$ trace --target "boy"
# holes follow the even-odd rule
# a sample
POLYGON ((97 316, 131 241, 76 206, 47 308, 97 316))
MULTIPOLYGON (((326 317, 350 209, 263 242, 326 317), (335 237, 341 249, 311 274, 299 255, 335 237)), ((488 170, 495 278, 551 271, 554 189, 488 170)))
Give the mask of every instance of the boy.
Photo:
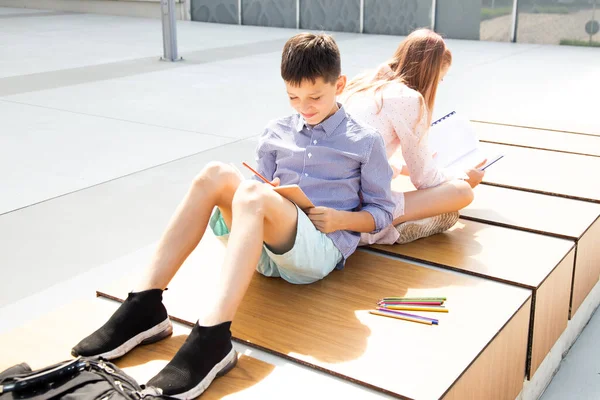
POLYGON ((171 334, 172 328, 162 301, 162 292, 187 257, 199 243, 207 224, 220 239, 227 242, 227 251, 220 275, 216 298, 209 314, 201 316, 186 341, 166 367, 147 383, 162 389, 164 394, 183 399, 198 397, 217 375, 222 375, 235 366, 237 358, 231 342, 230 324, 256 270, 267 276, 280 277, 291 283, 308 284, 323 278, 335 268, 342 268, 344 262, 356 249, 361 233, 377 231, 391 224, 393 207, 390 186, 392 171, 388 164, 382 139, 375 130, 357 124, 335 100, 344 88, 347 78, 341 74, 340 55, 335 41, 330 36, 304 33, 292 37, 283 48, 281 71, 291 104, 298 114, 271 122, 264 131, 257 147, 258 171, 276 184, 298 184, 316 206, 304 212, 264 184, 255 180, 243 181, 235 168, 221 163, 210 163, 197 176, 166 231, 143 280, 105 325, 74 347, 72 355, 101 355, 109 359, 120 357, 137 345, 159 340, 171 334))

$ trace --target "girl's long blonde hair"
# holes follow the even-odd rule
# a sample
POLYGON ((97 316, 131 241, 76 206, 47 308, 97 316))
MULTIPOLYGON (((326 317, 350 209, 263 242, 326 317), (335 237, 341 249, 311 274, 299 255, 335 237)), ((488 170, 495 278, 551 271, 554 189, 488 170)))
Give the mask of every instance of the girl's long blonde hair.
MULTIPOLYGON (((441 73, 444 68, 450 67, 453 56, 440 35, 428 29, 419 29, 414 31, 399 45, 392 58, 381 68, 374 73, 373 72, 360 75, 351 80, 346 87, 347 99, 356 93, 371 90, 377 95, 387 84, 393 81, 398 81, 420 93, 427 109, 428 121, 429 126, 441 73), (385 66, 389 67, 389 71, 385 66)), ((383 105, 383 99, 380 93, 378 105, 378 113, 383 105)))

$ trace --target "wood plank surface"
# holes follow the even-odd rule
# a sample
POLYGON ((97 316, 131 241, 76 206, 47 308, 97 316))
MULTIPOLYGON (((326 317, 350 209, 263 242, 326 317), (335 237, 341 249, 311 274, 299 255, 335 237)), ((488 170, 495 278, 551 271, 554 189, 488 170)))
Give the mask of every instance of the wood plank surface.
POLYGON ((0 370, 21 362, 27 362, 34 370, 71 358, 70 352, 73 346, 81 339, 93 331, 92 327, 99 327, 118 308, 114 305, 107 301, 91 298, 90 300, 70 304, 0 335, 0 370), (32 346, 31 343, 39 343, 39 346, 32 346))
POLYGON ((574 246, 573 241, 565 240, 467 220, 459 220, 451 229, 444 233, 435 235, 402 245, 374 245, 369 248, 392 255, 399 256, 486 278, 530 288, 537 288, 574 246))
POLYGON ((376 245, 370 247, 375 250, 487 278, 530 288, 534 291, 534 315, 532 333, 533 342, 530 351, 535 355, 536 369, 560 335, 568 323, 571 286, 571 277, 574 266, 574 242, 572 241, 465 220, 461 220, 447 232, 401 245, 376 245), (551 288, 543 293, 553 293, 555 297, 551 295, 539 297, 535 294, 539 288, 546 285, 551 288))
POLYGON ((474 200, 469 206, 460 211, 461 217, 483 222, 539 233, 576 240, 581 238, 584 233, 597 219, 600 215, 600 204, 593 203, 534 193, 486 185, 479 185, 474 190, 474 200))
POLYGON ((572 317, 600 277, 600 241, 600 204, 568 199, 504 188, 483 185, 479 185, 475 190, 475 198, 472 204, 461 211, 461 218, 465 218, 554 236, 570 238, 576 241, 577 251, 574 270, 570 317, 572 317))
MULTIPOLYGON (((348 260, 345 270, 334 272, 324 280, 310 285, 291 285, 280 279, 255 275, 233 323, 232 332, 238 340, 347 379, 401 397, 420 399, 436 399, 443 395, 456 381, 531 296, 529 290, 473 277, 404 263, 390 258, 365 252, 358 252, 348 260), (437 315, 440 320, 440 326, 428 326, 368 314, 380 297, 391 296, 447 296, 450 313, 437 315), (436 365, 435 379, 431 379, 431 365, 436 365), (407 347, 398 343, 411 343, 407 347)), ((222 253, 222 245, 208 234, 199 247, 178 273, 165 294, 165 303, 171 315, 190 323, 196 320, 212 295, 213 283, 222 253)), ((122 299, 132 286, 131 278, 100 291, 122 299)), ((522 360, 515 360, 509 368, 520 370, 522 360)), ((524 369, 517 375, 524 376, 524 369)))
POLYGON ((504 154, 504 158, 487 169, 484 179, 484 183, 499 186, 522 189, 535 192, 600 203, 600 188, 596 176, 600 168, 600 158, 596 157, 561 153, 552 151, 528 149, 511 146, 487 143, 481 143, 482 148, 489 152, 504 154))
POLYGON ((573 249, 554 271, 548 277, 535 292, 534 298, 535 300, 534 309, 533 330, 531 350, 531 358, 528 375, 532 379, 539 366, 561 335, 567 326, 569 315, 569 307, 571 292, 571 284, 573 269, 575 250, 573 249))
POLYGON ((585 233, 579 241, 577 245, 576 265, 574 273, 572 294, 571 307, 571 317, 575 315, 579 307, 596 284, 600 278, 600 217, 585 233))
POLYGON ((486 349, 481 354, 463 376, 448 392, 442 399, 447 400, 465 400, 469 399, 476 400, 482 399, 497 400, 514 400, 522 389, 521 374, 525 366, 527 347, 528 328, 530 316, 530 299, 513 318, 512 323, 507 325, 486 349), (513 365, 518 365, 517 369, 511 369, 513 365))
POLYGON ((506 144, 536 149, 544 149, 562 152, 600 157, 600 136, 531 128, 519 127, 515 126, 480 122, 472 122, 472 125, 481 141, 493 143, 506 144))
MULTIPOLYGON (((117 303, 99 299, 94 299, 71 304, 4 334, 0 335, 0 371, 21 362, 26 362, 34 369, 41 368, 71 358, 70 349, 81 339, 101 325, 118 307, 117 303)), ((276 379, 269 377, 276 369, 274 365, 240 354, 237 366, 225 376, 217 379, 201 397, 202 399, 241 398, 257 398, 250 395, 258 393, 268 396, 263 398, 274 398, 280 394, 282 388, 297 384, 295 377, 282 373, 281 368, 275 373, 276 379)), ((190 329, 176 324, 174 328, 173 336, 157 343, 141 346, 115 361, 116 364, 140 383, 145 383, 163 368, 173 356, 186 339, 190 329)))

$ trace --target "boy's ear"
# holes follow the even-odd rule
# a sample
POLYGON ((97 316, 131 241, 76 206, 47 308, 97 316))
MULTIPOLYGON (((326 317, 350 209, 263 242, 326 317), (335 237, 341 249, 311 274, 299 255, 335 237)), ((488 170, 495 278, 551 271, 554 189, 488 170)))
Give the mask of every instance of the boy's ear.
POLYGON ((336 95, 341 95, 344 90, 345 86, 346 86, 347 78, 345 75, 341 75, 336 82, 336 95))

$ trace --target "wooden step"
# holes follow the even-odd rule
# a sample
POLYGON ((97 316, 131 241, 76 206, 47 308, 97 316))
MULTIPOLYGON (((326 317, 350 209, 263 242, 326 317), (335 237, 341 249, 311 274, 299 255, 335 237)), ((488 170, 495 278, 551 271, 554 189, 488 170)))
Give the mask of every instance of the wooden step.
POLYGON ((483 222, 574 240, 576 244, 576 253, 571 298, 570 317, 574 316, 582 303, 600 278, 600 244, 600 205, 592 203, 486 185, 480 185, 475 190, 475 198, 472 204, 461 211, 461 217, 483 222))
MULTIPOLYGON (((464 399, 471 395, 488 399, 514 399, 521 390, 524 378, 529 320, 531 309, 530 290, 461 274, 409 264, 381 255, 357 252, 342 271, 335 271, 325 279, 312 285, 291 285, 282 280, 255 275, 233 323, 232 330, 236 340, 343 378, 399 397, 418 399, 464 399), (437 315, 440 320, 439 326, 429 326, 372 315, 368 313, 378 299, 388 295, 407 296, 447 296, 450 313, 437 315)), ((165 303, 171 315, 188 323, 194 323, 211 295, 223 254, 223 246, 209 233, 178 273, 165 293, 165 303)), ((100 291, 107 297, 122 299, 133 285, 130 277, 100 291)))
POLYGON ((556 131, 532 128, 519 127, 515 126, 481 122, 472 122, 472 125, 477 133, 479 139, 484 142, 513 145, 527 148, 552 150, 560 152, 600 157, 600 136, 585 134, 556 131))
POLYGON ((461 219, 454 227, 447 232, 402 245, 376 245, 370 247, 381 252, 446 268, 485 278, 531 289, 533 293, 532 315, 528 361, 528 376, 533 375, 551 348, 567 326, 574 259, 574 242, 570 241, 461 219))
MULTIPOLYGON (((83 301, 66 306, 4 334, 0 335, 0 371, 21 362, 27 362, 34 370, 71 358, 70 351, 73 345, 104 323, 117 308, 117 303, 98 299, 83 301)), ((249 394, 258 392, 267 396, 261 398, 276 398, 280 393, 281 388, 290 385, 296 386, 297 379, 279 368, 251 357, 240 355, 236 367, 225 376, 216 380, 200 398, 204 399, 216 399, 235 394, 235 398, 257 398, 249 394), (269 379, 271 373, 277 379, 269 379)), ((140 383, 145 383, 163 368, 176 352, 186 339, 190 329, 175 323, 173 336, 154 344, 141 346, 114 362, 140 383)), ((306 393, 316 395, 317 391, 306 393)))
POLYGON ((503 153, 505 157, 487 169, 484 179, 484 183, 492 185, 518 189, 569 198, 600 203, 600 185, 596 183, 597 179, 597 171, 600 171, 600 157, 561 153, 552 151, 530 149, 511 146, 487 143, 481 143, 481 147, 491 153, 503 153))

